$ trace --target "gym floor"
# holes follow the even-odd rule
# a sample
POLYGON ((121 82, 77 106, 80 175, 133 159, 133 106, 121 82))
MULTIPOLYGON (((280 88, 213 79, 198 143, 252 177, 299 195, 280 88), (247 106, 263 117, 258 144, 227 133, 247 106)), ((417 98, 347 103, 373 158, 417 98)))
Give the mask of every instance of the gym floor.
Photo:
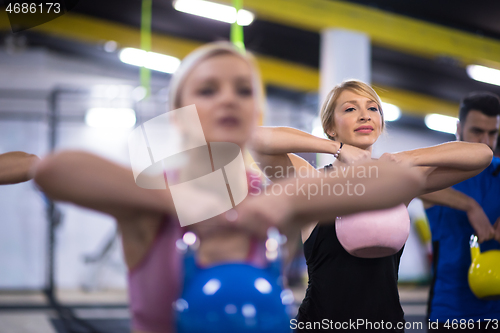
MULTIPOLYGON (((0 296, 0 333, 67 333, 64 324, 57 316, 56 312, 46 306, 45 296, 39 292, 11 292, 1 291, 0 296)), ((75 315, 89 323, 104 333, 123 333, 128 332, 129 314, 127 307, 127 292, 123 290, 88 292, 66 290, 57 292, 57 299, 66 306, 74 310, 75 315)), ((407 323, 411 323, 412 328, 406 329, 407 333, 418 332, 423 333, 427 332, 425 321, 426 305, 428 294, 428 287, 406 286, 400 286, 400 298, 406 317, 407 323)), ((302 287, 294 289, 295 300, 301 301, 305 292, 302 287)), ((74 325, 75 332, 88 332, 78 325, 74 325)))

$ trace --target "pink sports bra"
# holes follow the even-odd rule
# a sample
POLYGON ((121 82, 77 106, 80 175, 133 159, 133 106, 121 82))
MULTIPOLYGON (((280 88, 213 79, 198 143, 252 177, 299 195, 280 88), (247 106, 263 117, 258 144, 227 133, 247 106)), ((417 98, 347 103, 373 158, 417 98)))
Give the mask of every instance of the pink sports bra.
MULTIPOLYGON (((182 255, 177 251, 176 241, 182 237, 184 230, 177 219, 173 217, 165 216, 152 246, 140 263, 128 273, 128 288, 132 329, 150 333, 174 333, 175 322, 172 305, 178 298, 182 291, 182 278, 183 274, 182 261, 182 255)), ((258 267, 263 267, 266 261, 264 244, 252 239, 249 253, 246 261, 258 267)), ((247 177, 250 184, 259 178, 248 173, 247 177)), ((253 186, 249 186, 249 192, 256 191, 254 182, 253 186)))
POLYGON ((128 288, 133 330, 154 333, 169 333, 174 332, 175 319, 172 312, 172 303, 176 301, 181 291, 182 258, 176 249, 176 242, 182 235, 182 229, 177 219, 166 216, 160 228, 153 244, 141 263, 128 273, 128 288))

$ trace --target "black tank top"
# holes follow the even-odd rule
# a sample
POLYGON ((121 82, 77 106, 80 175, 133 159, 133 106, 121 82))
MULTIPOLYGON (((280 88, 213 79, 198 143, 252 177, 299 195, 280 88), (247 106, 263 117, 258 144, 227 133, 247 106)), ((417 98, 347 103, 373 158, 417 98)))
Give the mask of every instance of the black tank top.
MULTIPOLYGON (((383 332, 403 332, 403 329, 396 329, 398 321, 400 326, 404 328, 404 314, 400 304, 397 284, 400 259, 403 249, 391 256, 379 258, 360 258, 350 255, 341 245, 338 240, 334 224, 322 225, 318 224, 304 244, 304 252, 308 269, 309 281, 305 297, 299 309, 297 320, 304 324, 308 322, 321 322, 328 318, 329 327, 340 327, 345 322, 355 322, 360 318, 373 324, 384 322, 386 328, 390 325, 393 329, 387 330, 377 329, 373 326, 358 326, 356 332, 364 331, 383 332)), ((301 332, 325 332, 324 328, 317 330, 297 330, 301 332)), ((348 327, 353 328, 344 324, 344 328, 348 327)))

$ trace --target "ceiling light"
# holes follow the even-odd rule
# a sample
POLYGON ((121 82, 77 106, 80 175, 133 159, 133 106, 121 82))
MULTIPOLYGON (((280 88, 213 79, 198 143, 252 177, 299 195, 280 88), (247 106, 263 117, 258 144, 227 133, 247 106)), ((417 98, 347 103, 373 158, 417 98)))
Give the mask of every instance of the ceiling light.
POLYGON ((382 107, 384 115, 384 120, 387 121, 394 121, 398 120, 401 116, 401 112, 399 108, 395 105, 387 103, 382 102, 382 107))
POLYGON ((176 0, 174 3, 174 8, 179 11, 195 15, 228 23, 237 23, 242 26, 247 26, 251 24, 254 19, 254 14, 248 11, 241 9, 237 14, 235 7, 202 0, 176 0))
POLYGON ((467 73, 472 79, 489 84, 500 85, 500 70, 478 65, 468 65, 466 68, 467 73))
POLYGON ((447 133, 452 134, 456 133, 458 118, 443 115, 439 114, 429 114, 425 116, 425 123, 428 128, 433 130, 447 133))
POLYGON ((312 124, 312 129, 311 134, 317 137, 326 139, 328 138, 324 132, 322 125, 321 119, 319 117, 315 117, 312 124))
POLYGON ((122 62, 132 65, 143 67, 154 70, 158 71, 172 74, 176 71, 180 64, 180 60, 174 57, 153 52, 148 52, 140 49, 132 48, 125 48, 121 50, 119 57, 122 62))
POLYGON ((322 126, 318 126, 314 127, 311 134, 317 137, 322 138, 327 138, 326 134, 324 133, 323 128, 322 126))
POLYGON ((90 108, 86 113, 85 118, 85 122, 88 126, 98 128, 131 128, 135 125, 136 121, 136 115, 134 110, 129 108, 90 108))
POLYGON ((116 41, 110 40, 105 43, 103 47, 106 52, 111 53, 116 51, 118 47, 118 43, 116 41))

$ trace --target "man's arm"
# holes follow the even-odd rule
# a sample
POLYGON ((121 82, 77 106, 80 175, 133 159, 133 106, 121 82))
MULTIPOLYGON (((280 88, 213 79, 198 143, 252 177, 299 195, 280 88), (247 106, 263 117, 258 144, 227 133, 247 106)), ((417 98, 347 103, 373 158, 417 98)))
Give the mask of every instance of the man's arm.
POLYGON ((423 202, 426 209, 436 205, 440 205, 467 212, 469 222, 475 231, 478 237, 479 243, 494 238, 495 232, 489 220, 481 206, 472 198, 463 193, 452 188, 447 188, 442 190, 422 195, 419 197, 423 202))
POLYGON ((495 232, 495 237, 494 235, 495 240, 499 242, 500 244, 500 216, 496 221, 493 227, 495 232))

